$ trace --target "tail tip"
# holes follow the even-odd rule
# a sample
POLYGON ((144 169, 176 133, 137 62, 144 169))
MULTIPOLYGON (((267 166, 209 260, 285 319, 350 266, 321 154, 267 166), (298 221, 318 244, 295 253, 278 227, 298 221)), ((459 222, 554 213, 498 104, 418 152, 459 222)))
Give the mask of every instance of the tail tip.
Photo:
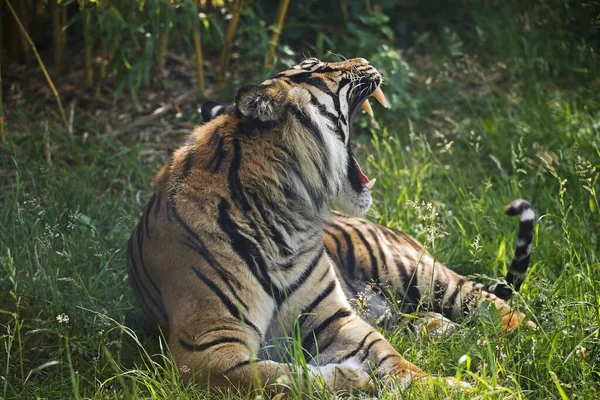
POLYGON ((527 211, 532 209, 531 204, 527 201, 523 199, 516 199, 506 206, 504 210, 505 214, 512 216, 523 215, 527 211))

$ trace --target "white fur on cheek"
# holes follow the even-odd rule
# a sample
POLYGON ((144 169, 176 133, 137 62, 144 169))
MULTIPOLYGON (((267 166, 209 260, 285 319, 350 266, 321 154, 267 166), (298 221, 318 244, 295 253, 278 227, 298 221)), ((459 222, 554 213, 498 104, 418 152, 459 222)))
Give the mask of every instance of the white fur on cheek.
POLYGON ((369 211, 372 205, 372 198, 370 190, 363 186, 362 192, 358 193, 353 189, 347 178, 346 178, 339 193, 338 193, 334 202, 340 209, 343 213, 354 216, 362 217, 369 211))

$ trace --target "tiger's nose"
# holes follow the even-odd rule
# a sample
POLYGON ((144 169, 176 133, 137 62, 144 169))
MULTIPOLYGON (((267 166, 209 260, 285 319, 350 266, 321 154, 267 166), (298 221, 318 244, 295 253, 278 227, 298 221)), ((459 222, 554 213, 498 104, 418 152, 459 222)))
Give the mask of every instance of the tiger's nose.
POLYGON ((353 68, 369 66, 372 65, 366 59, 362 58, 356 58, 344 61, 338 63, 339 67, 339 68, 347 70, 352 70, 353 68))
POLYGON ((356 58, 349 61, 356 66, 366 66, 371 64, 366 59, 362 58, 361 58, 356 58))

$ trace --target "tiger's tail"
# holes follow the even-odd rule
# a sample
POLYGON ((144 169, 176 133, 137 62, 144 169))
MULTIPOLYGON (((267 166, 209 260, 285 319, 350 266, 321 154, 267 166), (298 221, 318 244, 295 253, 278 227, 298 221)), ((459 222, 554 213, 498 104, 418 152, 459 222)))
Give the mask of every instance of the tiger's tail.
POLYGON ((513 201, 505 207, 505 213, 510 216, 520 216, 517 244, 512 262, 505 278, 505 282, 497 283, 487 286, 484 290, 495 295, 504 300, 508 300, 512 295, 514 291, 518 291, 526 277, 530 259, 532 242, 534 231, 534 222, 535 214, 530 203, 522 199, 518 199, 513 201))

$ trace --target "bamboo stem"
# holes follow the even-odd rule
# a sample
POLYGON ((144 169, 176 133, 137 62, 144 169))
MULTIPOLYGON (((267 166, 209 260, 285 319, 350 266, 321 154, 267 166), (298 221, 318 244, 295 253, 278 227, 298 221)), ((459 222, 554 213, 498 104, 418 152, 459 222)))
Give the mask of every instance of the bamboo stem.
POLYGON ((232 44, 236 32, 240 17, 240 13, 243 0, 234 0, 232 15, 226 34, 223 48, 221 53, 219 70, 218 77, 218 84, 221 89, 225 86, 225 80, 226 72, 228 68, 232 44))
POLYGON ((60 60, 61 62, 59 72, 63 74, 66 70, 67 62, 66 64, 67 44, 67 33, 66 29, 67 19, 67 8, 63 3, 60 9, 60 33, 59 37, 60 41, 60 60))
MULTIPOLYGON (((196 60, 196 71, 198 82, 198 86, 200 91, 204 91, 205 87, 203 67, 203 57, 201 44, 200 37, 200 30, 199 25, 196 20, 196 24, 193 24, 192 29, 192 33, 194 45, 196 60)), ((197 14, 200 7, 200 0, 196 0, 197 14)))
MULTIPOLYGON (((1 39, 3 39, 1 30, 0 28, 0 143, 6 142, 6 136, 4 120, 3 100, 2 93, 2 70, 3 50, 4 48, 2 46, 3 42, 1 39)), ((3 1, 4 0, 0 0, 0 10, 2 9, 3 1)))
POLYGON ((158 67, 162 70, 164 69, 166 62, 166 55, 168 50, 169 36, 168 26, 165 22, 161 27, 159 31, 158 46, 156 54, 157 61, 158 67))
MULTIPOLYGON (((28 30, 29 26, 29 16, 27 10, 27 5, 25 1, 21 0, 18 5, 16 10, 17 14, 26 30, 28 30)), ((24 60, 26 65, 30 65, 31 59, 30 54, 28 50, 28 46, 27 41, 24 35, 21 33, 19 34, 20 42, 23 53, 24 60)))
MULTIPOLYGON (((105 78, 107 73, 108 55, 108 46, 105 38, 101 38, 100 41, 100 54, 97 60, 99 61, 98 68, 99 75, 99 79, 96 81, 96 85, 94 91, 94 98, 99 99, 101 95, 101 85, 105 78)), ((108 7, 108 0, 104 0, 99 4, 105 11, 108 7)))
POLYGON ((340 15, 341 15, 344 26, 344 29, 347 29, 348 23, 348 10, 346 2, 343 0, 338 0, 338 7, 340 11, 340 15))
POLYGON ((84 25, 84 39, 85 43, 84 54, 85 75, 86 83, 86 87, 90 88, 93 87, 93 78, 92 55, 91 30, 91 10, 85 10, 86 15, 83 21, 84 25))
POLYGON ((276 17, 275 28, 272 33, 268 51, 267 60, 265 65, 265 69, 269 70, 273 66, 275 55, 275 53, 280 35, 281 30, 283 29, 283 25, 289 4, 290 0, 281 0, 277 12, 276 17))
POLYGON ((65 7, 60 7, 57 0, 50 0, 50 5, 52 24, 53 57, 58 69, 59 73, 64 73, 65 65, 64 57, 65 33, 62 28, 63 26, 63 12, 66 11, 65 7))
MULTIPOLYGON (((63 106, 60 98, 52 80, 49 75, 47 70, 39 54, 35 45, 21 23, 12 5, 10 0, 6 0, 6 3, 17 23, 22 32, 30 46, 39 64, 46 79, 55 98, 60 112, 61 118, 68 132, 69 126, 63 106)), ((73 142, 72 137, 71 138, 71 142, 73 142)), ((73 147, 72 150, 73 153, 73 147)))

